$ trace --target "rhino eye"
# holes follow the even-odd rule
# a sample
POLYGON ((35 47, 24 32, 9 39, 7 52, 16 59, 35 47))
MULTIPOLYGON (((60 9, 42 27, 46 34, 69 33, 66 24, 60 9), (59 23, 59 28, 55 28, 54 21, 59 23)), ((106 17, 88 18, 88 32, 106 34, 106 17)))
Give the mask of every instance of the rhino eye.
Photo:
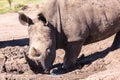
POLYGON ((50 53, 51 52, 49 48, 47 48, 46 51, 48 53, 50 53))

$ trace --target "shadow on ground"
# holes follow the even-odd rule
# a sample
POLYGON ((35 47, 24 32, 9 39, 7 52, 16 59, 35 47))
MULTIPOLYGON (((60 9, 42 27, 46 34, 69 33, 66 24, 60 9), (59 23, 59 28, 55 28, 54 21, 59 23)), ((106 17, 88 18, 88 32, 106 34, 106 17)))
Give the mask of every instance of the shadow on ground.
POLYGON ((57 74, 63 74, 73 71, 77 69, 81 69, 84 65, 90 64, 95 61, 101 58, 103 58, 108 55, 110 51, 113 51, 119 48, 112 49, 111 47, 108 47, 108 48, 102 51, 93 53, 87 56, 82 55, 81 57, 77 59, 75 67, 72 68, 67 70, 64 70, 62 67, 63 64, 56 64, 52 67, 56 69, 52 71, 54 72, 52 73, 57 74))
POLYGON ((7 41, 0 41, 0 48, 5 48, 7 46, 13 46, 11 47, 18 46, 22 46, 29 45, 29 39, 27 38, 23 38, 25 39, 20 39, 7 41))

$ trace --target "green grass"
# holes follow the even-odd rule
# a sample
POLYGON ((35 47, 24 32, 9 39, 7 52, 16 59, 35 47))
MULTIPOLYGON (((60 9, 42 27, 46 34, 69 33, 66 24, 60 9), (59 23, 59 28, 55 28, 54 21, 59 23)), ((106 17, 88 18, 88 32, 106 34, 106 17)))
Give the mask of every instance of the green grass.
POLYGON ((12 0, 12 7, 9 6, 8 0, 0 0, 0 14, 6 13, 9 12, 15 12, 19 11, 22 7, 28 4, 34 4, 32 3, 37 4, 38 4, 43 0, 12 0))

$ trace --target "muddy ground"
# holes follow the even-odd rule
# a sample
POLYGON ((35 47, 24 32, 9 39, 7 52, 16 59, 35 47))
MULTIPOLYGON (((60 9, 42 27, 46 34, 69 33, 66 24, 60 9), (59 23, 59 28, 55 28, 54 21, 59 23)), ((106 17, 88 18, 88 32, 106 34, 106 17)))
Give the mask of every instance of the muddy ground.
MULTIPOLYGON (((114 38, 114 35, 111 37, 105 40, 95 43, 85 46, 83 46, 81 53, 77 61, 78 63, 75 69, 72 70, 68 72, 60 74, 57 74, 55 71, 56 67, 59 67, 63 60, 64 52, 63 50, 57 50, 57 54, 56 59, 54 63, 54 65, 58 65, 52 69, 55 70, 50 75, 46 74, 34 74, 30 69, 24 57, 24 53, 28 54, 29 45, 29 41, 27 31, 27 27, 21 25, 18 21, 18 14, 16 13, 8 13, 6 14, 0 15, 0 80, 42 80, 120 80, 120 49, 117 49, 113 51, 110 51, 110 47, 114 38)), ((30 16, 33 17, 35 17, 35 13, 37 13, 37 12, 34 8, 30 8, 25 11, 24 12, 30 16)), ((39 6, 35 6, 35 9, 37 7, 39 6)))

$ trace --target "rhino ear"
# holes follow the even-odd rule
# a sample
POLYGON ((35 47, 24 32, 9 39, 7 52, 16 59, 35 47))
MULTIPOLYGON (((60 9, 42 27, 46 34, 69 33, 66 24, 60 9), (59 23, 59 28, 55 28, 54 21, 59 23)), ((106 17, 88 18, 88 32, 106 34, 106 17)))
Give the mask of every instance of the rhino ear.
POLYGON ((38 13, 38 20, 40 20, 45 24, 43 25, 48 25, 48 23, 45 17, 41 12, 39 15, 38 13))
POLYGON ((19 13, 19 19, 20 23, 26 26, 33 24, 33 23, 32 19, 31 19, 23 13, 19 13))

